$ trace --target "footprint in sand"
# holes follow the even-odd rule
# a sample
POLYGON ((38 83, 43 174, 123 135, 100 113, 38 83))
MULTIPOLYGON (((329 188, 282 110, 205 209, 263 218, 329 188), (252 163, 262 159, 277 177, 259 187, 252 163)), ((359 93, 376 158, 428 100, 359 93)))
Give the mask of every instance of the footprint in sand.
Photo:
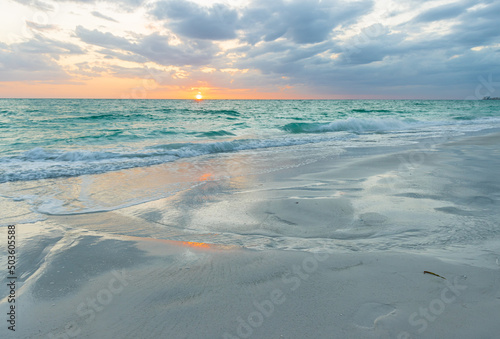
POLYGON ((376 322, 380 319, 388 316, 395 312, 396 308, 391 305, 378 303, 364 303, 359 309, 354 316, 353 323, 361 327, 370 328, 374 327, 376 322))

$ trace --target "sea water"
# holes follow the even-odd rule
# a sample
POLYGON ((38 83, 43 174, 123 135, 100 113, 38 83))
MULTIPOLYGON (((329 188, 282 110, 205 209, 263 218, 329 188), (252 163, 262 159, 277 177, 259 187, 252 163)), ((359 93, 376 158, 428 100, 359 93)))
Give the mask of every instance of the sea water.
POLYGON ((41 222, 53 217, 72 217, 72 224, 95 230, 129 235, 261 247, 314 250, 335 241, 335 246, 350 249, 439 248, 446 244, 461 244, 498 235, 496 183, 479 172, 499 164, 498 155, 490 149, 460 149, 449 154, 451 161, 398 174, 400 181, 384 184, 382 175, 349 180, 333 177, 301 181, 294 177, 284 184, 282 178, 288 169, 307 176, 322 160, 346 158, 382 154, 388 149, 425 151, 430 161, 434 145, 471 135, 476 135, 500 128, 500 101, 352 100, 137 100, 2 99, 0 105, 0 203, 2 207, 1 225, 41 222), (314 211, 317 201, 338 213, 327 226, 320 217, 300 225, 301 207, 306 214, 308 203, 314 211), (302 205, 293 205, 288 216, 271 212, 274 205, 282 211, 295 196, 302 205), (461 158, 466 169, 454 166, 461 158), (260 175, 265 179, 253 182, 251 178, 260 175), (429 140, 422 149, 421 140, 429 140))
POLYGON ((379 144, 403 144, 421 137, 448 134, 461 134, 500 126, 500 101, 342 100, 113 100, 27 99, 2 99, 0 103, 0 183, 95 174, 173 162, 180 159, 212 154, 320 143, 328 141, 339 141, 338 147, 359 146, 362 140, 368 145, 375 140, 379 144))

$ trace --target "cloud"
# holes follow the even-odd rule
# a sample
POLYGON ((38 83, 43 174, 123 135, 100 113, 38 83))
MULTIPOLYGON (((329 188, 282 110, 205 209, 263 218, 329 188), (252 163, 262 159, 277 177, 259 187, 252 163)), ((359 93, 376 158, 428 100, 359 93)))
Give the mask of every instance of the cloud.
MULTIPOLYGON (((191 87, 195 84, 235 89, 249 88, 273 91, 291 85, 319 95, 373 95, 437 97, 443 93, 460 98, 468 86, 474 90, 479 75, 500 74, 500 38, 497 21, 500 16, 500 2, 491 0, 480 1, 460 0, 437 6, 427 0, 420 10, 417 0, 392 2, 384 9, 385 3, 372 0, 347 1, 339 0, 249 0, 239 7, 224 3, 204 5, 187 0, 161 0, 157 1, 129 0, 52 0, 50 4, 69 2, 87 4, 88 11, 81 12, 76 27, 60 20, 64 12, 51 16, 50 25, 26 21, 35 36, 18 44, 0 46, 1 72, 8 79, 49 79, 52 71, 55 79, 67 79, 68 75, 57 63, 59 57, 88 53, 88 63, 71 74, 89 77, 107 75, 129 78, 149 77, 147 67, 154 61, 156 68, 164 70, 169 85, 191 87), (135 26, 127 22, 117 22, 108 8, 113 3, 126 8, 144 7, 135 14, 146 13, 149 25, 135 26), (92 16, 108 21, 90 28, 92 16), (99 13, 91 4, 107 1, 107 6, 99 7, 99 13), (59 37, 68 32, 75 33, 63 40, 59 37), (203 72, 205 65, 214 71, 203 72), (105 26, 113 21, 112 30, 105 26), (222 69, 235 69, 229 73, 222 69)), ((53 8, 44 0, 13 0, 36 9, 53 8)), ((64 11, 66 6, 60 6, 59 10, 64 11)))
MULTIPOLYGON (((120 4, 122 9, 129 10, 143 5, 146 0, 52 0, 53 3, 71 3, 90 4, 94 4, 101 1, 106 1, 110 3, 116 4, 116 3, 120 4)), ((50 4, 40 0, 11 0, 27 6, 32 7, 42 11, 50 11, 59 10, 59 6, 50 4)))
POLYGON ((39 31, 47 31, 54 30, 58 29, 58 26, 53 24, 43 24, 37 23, 27 20, 26 21, 26 25, 31 29, 39 31))
POLYGON ((372 8, 374 2, 367 0, 354 2, 336 1, 303 1, 295 0, 286 2, 282 0, 272 1, 256 0, 250 7, 243 11, 242 20, 242 27, 244 27, 244 39, 253 44, 262 41, 269 42, 284 37, 298 44, 318 43, 327 40, 330 36, 334 28, 342 24, 346 25, 355 21, 360 16, 369 12, 372 8))
POLYGON ((118 23, 118 21, 97 11, 92 11, 91 14, 96 17, 109 21, 113 22, 118 23))
POLYGON ((485 3, 480 7, 475 9, 473 8, 470 9, 460 17, 460 22, 454 28, 452 32, 445 37, 446 40, 450 41, 456 46, 460 46, 463 48, 469 48, 477 46, 493 44, 500 44, 500 35, 498 29, 498 18, 500 18, 500 2, 495 2, 485 3))
POLYGON ((340 57, 334 61, 336 65, 368 64, 374 62, 382 61, 385 57, 398 54, 403 55, 407 53, 411 53, 414 49, 429 48, 428 44, 421 45, 417 43, 409 43, 405 42, 407 35, 403 33, 394 33, 382 25, 376 24, 363 29, 361 32, 349 39, 341 41, 337 41, 337 44, 333 50, 338 53, 340 53, 340 57))
POLYGON ((215 4, 210 7, 203 7, 195 3, 184 0, 158 1, 151 13, 156 19, 165 20, 165 26, 180 36, 194 39, 223 40, 238 38, 238 32, 241 31, 244 40, 254 44, 261 40, 268 41, 273 41, 283 36, 299 44, 316 43, 326 40, 335 26, 355 20, 358 16, 370 11, 373 4, 371 0, 352 2, 320 0, 306 1, 295 0, 291 1, 278 0, 274 1, 267 1, 257 0, 250 3, 246 8, 236 9, 223 4, 215 4))
POLYGON ((369 96, 376 95, 399 97, 451 97, 466 98, 468 88, 474 88, 480 74, 500 74, 500 52, 494 47, 474 51, 469 48, 480 45, 493 46, 500 44, 500 40, 495 22, 499 7, 495 2, 472 10, 465 10, 457 16, 449 31, 439 35, 429 34, 410 37, 412 33, 419 31, 425 23, 413 20, 395 30, 391 27, 378 24, 367 27, 354 36, 346 40, 332 36, 319 44, 302 44, 292 38, 269 41, 262 40, 258 45, 241 47, 237 51, 246 54, 235 66, 261 70, 263 75, 276 79, 285 78, 289 85, 307 86, 314 93, 369 96))
POLYGON ((292 76, 297 72, 304 69, 309 63, 313 68, 315 63, 323 63, 324 61, 320 54, 329 50, 334 46, 331 42, 325 42, 320 44, 312 45, 297 46, 292 42, 285 40, 279 40, 266 43, 248 50, 247 57, 237 62, 235 66, 242 68, 259 69, 265 74, 270 74, 272 73, 281 75, 292 76))
POLYGON ((83 54, 84 52, 80 47, 74 44, 67 42, 63 42, 50 39, 38 34, 36 34, 34 38, 26 42, 19 43, 15 45, 16 50, 23 53, 30 54, 50 54, 52 57, 57 59, 59 55, 68 54, 83 54))
POLYGON ((123 53, 108 49, 102 49, 98 51, 100 54, 104 55, 104 58, 113 59, 118 59, 130 62, 143 63, 147 62, 148 60, 147 58, 140 55, 138 55, 134 53, 123 53))
POLYGON ((413 21, 418 22, 430 22, 454 18, 465 12, 469 6, 473 4, 470 2, 462 2, 460 3, 453 3, 434 7, 421 13, 414 18, 413 21))
POLYGON ((117 48, 127 50, 133 45, 125 38, 116 36, 111 33, 107 32, 103 32, 96 30, 89 30, 80 25, 76 27, 75 32, 76 36, 86 43, 103 47, 110 48, 117 48))
POLYGON ((54 8, 52 5, 42 1, 38 0, 12 0, 26 6, 32 7, 42 11, 50 11, 54 9, 54 8))
POLYGON ((173 46, 168 43, 168 37, 163 36, 155 33, 147 36, 142 37, 139 43, 130 50, 145 57, 146 57, 150 60, 163 65, 173 65, 177 66, 190 65, 197 65, 199 66, 209 64, 217 50, 211 42, 195 41, 187 42, 181 45, 173 46))
POLYGON ((32 40, 19 44, 7 45, 3 44, 0 49, 0 79, 3 81, 37 81, 54 82, 67 81, 71 79, 70 77, 54 59, 49 54, 62 51, 65 53, 74 53, 78 51, 65 43, 57 43, 59 46, 52 46, 47 44, 48 40, 44 40, 39 37, 32 40))
MULTIPOLYGON (((138 35, 134 41, 130 41, 125 38, 116 36, 108 32, 103 32, 96 30, 88 30, 81 26, 77 26, 75 33, 81 40, 89 44, 104 47, 110 50, 116 49, 132 53, 138 56, 142 56, 148 60, 164 65, 173 65, 177 66, 192 65, 204 65, 209 63, 218 50, 211 42, 197 41, 192 41, 179 45, 173 45, 169 44, 169 37, 155 33, 148 35, 138 35)), ((116 53, 113 56, 130 62, 131 54, 116 53)), ((111 55, 108 51, 106 55, 111 55)))
POLYGON ((195 39, 222 40, 232 39, 236 37, 236 33, 238 18, 238 14, 236 10, 222 4, 215 4, 210 7, 201 7, 194 3, 183 0, 171 0, 169 1, 161 1, 157 3, 152 13, 157 19, 163 20, 167 20, 166 26, 170 28, 176 33, 182 36, 195 39))

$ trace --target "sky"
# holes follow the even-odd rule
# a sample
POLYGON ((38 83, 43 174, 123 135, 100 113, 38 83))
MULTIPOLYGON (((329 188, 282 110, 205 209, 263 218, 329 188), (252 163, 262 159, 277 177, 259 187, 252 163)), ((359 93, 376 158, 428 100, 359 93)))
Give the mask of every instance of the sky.
POLYGON ((70 98, 193 99, 198 93, 205 99, 480 99, 484 96, 500 96, 500 1, 397 0, 370 0, 348 1, 326 0, 66 0, 0 0, 0 97, 70 98))

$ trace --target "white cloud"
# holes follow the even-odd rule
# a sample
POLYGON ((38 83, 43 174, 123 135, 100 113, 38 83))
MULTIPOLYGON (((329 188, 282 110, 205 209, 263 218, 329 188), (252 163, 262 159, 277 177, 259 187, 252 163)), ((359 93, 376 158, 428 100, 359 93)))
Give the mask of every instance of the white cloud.
POLYGON ((60 64, 61 59, 84 54, 89 64, 99 64, 99 69, 108 67, 109 72, 103 72, 89 66, 84 70, 89 77, 110 74, 121 77, 141 76, 146 65, 154 64, 175 71, 168 81, 184 85, 199 81, 216 86, 266 88, 289 85, 309 88, 311 93, 334 94, 342 93, 385 94, 416 92, 423 97, 441 93, 461 97, 466 88, 474 88, 479 74, 500 74, 498 20, 500 13, 499 1, 484 0, 479 7, 476 2, 467 0, 438 2, 362 0, 358 1, 304 0, 242 0, 235 3, 230 1, 172 0, 147 1, 139 0, 8 0, 7 5, 26 14, 19 24, 0 25, 2 35, 17 37, 0 45, 1 80, 68 80, 69 76, 60 64), (23 32, 12 31, 23 25, 28 28, 23 32))

